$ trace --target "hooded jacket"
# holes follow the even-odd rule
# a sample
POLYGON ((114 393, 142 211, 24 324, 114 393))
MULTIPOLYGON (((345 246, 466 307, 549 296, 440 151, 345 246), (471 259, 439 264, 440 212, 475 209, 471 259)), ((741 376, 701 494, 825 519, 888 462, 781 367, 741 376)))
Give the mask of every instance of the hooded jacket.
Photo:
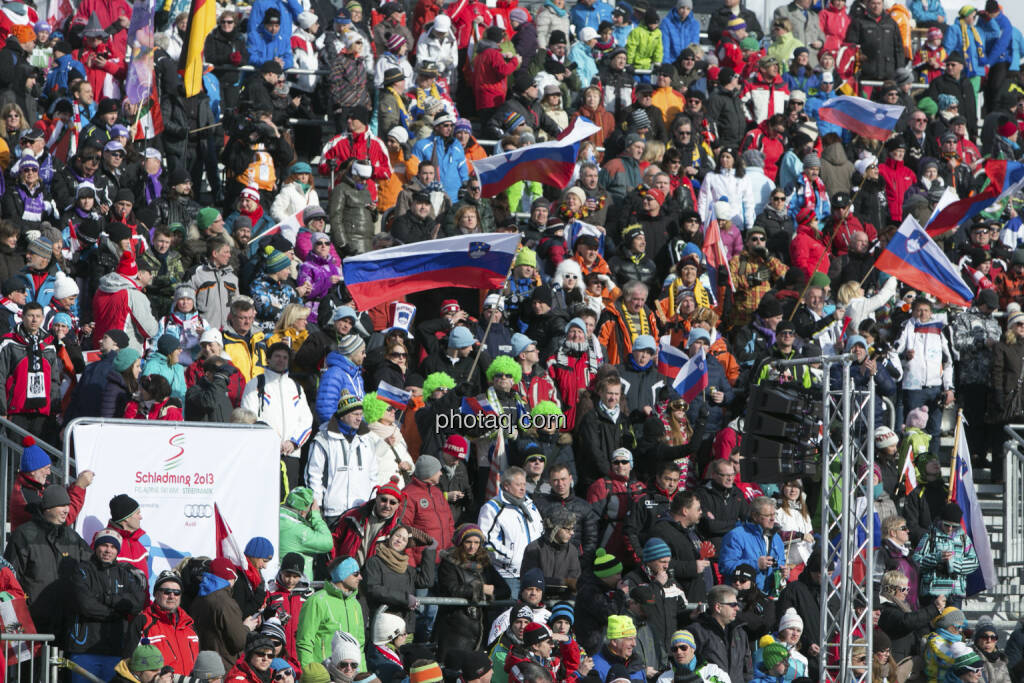
POLYGON ((158 322, 152 312, 149 300, 136 280, 115 272, 107 274, 100 279, 99 288, 93 299, 93 314, 95 325, 93 332, 93 339, 100 339, 108 330, 117 329, 127 333, 129 340, 129 347, 143 353, 145 342, 155 335, 158 329, 158 322))
POLYGON ((316 399, 316 414, 318 421, 322 424, 327 423, 335 413, 342 393, 346 391, 355 397, 362 398, 365 393, 361 368, 337 351, 332 351, 327 354, 324 371, 321 376, 319 388, 316 399))
POLYGON ((336 631, 343 631, 352 635, 360 643, 360 670, 365 670, 365 657, 362 653, 365 640, 365 631, 363 615, 357 592, 347 594, 328 581, 322 590, 318 591, 305 602, 300 613, 296 642, 300 663, 303 667, 314 662, 322 662, 332 656, 331 641, 336 631))
MULTIPOLYGON (((243 624, 243 616, 238 604, 232 596, 229 582, 207 571, 201 582, 198 595, 191 605, 195 628, 199 637, 199 649, 216 651, 221 657, 226 670, 230 670, 244 649, 249 631, 243 624)), ((239 576, 236 580, 243 581, 244 577, 239 576)))
POLYGON ((350 438, 332 428, 322 428, 311 444, 305 472, 305 484, 314 491, 315 500, 319 501, 324 515, 330 517, 338 516, 370 499, 372 491, 378 480, 377 462, 372 441, 368 435, 356 434, 350 438))
POLYGON ((141 610, 149 597, 144 575, 131 565, 116 561, 104 564, 94 555, 87 560, 81 562, 71 576, 71 593, 74 599, 72 619, 66 642, 67 651, 74 653, 86 653, 98 655, 120 655, 129 625, 128 618, 141 610))
POLYGON ((519 505, 511 501, 504 490, 500 490, 496 496, 483 505, 479 514, 478 525, 483 531, 488 545, 492 550, 492 561, 499 574, 508 578, 518 577, 526 547, 543 533, 543 524, 540 513, 527 495, 519 505))
POLYGON ((312 576, 313 555, 331 552, 335 544, 329 528, 318 510, 310 509, 308 517, 302 517, 296 509, 289 507, 288 502, 292 500, 291 493, 285 504, 281 506, 279 516, 280 535, 279 540, 279 553, 282 557, 291 551, 304 556, 304 575, 312 576))
POLYGON ((248 382, 242 395, 241 406, 255 413, 258 419, 272 427, 282 441, 289 440, 297 447, 290 457, 298 457, 299 450, 308 439, 312 431, 312 417, 308 402, 300 385, 287 372, 281 373, 268 369, 248 382))
POLYGON ((192 672, 199 649, 199 638, 195 630, 193 619, 180 607, 174 612, 168 612, 151 603, 129 623, 124 642, 123 656, 129 657, 143 637, 162 652, 166 666, 170 666, 176 674, 187 676, 192 672))

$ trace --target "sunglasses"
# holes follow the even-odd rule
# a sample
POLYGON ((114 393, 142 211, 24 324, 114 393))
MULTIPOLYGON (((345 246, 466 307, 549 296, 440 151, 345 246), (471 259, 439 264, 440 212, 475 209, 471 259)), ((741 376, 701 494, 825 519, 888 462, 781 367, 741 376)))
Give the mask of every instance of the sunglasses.
POLYGON ((509 374, 505 373, 496 373, 494 376, 495 379, 513 379, 513 376, 509 374))
POLYGON ((398 358, 406 358, 408 357, 408 353, 400 352, 389 353, 389 357, 398 358))
POLYGON ((978 638, 979 640, 990 641, 997 641, 998 637, 994 635, 983 635, 978 638))
POLYGON ((534 456, 526 459, 526 463, 537 462, 542 462, 546 460, 545 458, 541 457, 534 456))
POLYGON ((179 596, 182 594, 182 590, 178 589, 161 589, 160 592, 166 595, 179 596))
POLYGON ((740 603, 733 601, 735 602, 720 603, 722 604, 729 607, 738 608, 739 604, 740 603))
POLYGON ((900 527, 898 527, 898 530, 903 531, 909 531, 909 530, 908 526, 904 525, 900 527))
POLYGON ((100 160, 100 156, 96 155, 91 155, 82 158, 83 163, 84 162, 97 162, 100 160))
POLYGON ((766 239, 762 236, 758 236, 754 235, 756 236, 752 236, 748 239, 752 242, 766 242, 766 239))
POLYGON ((378 503, 383 505, 392 506, 397 506, 399 502, 392 498, 388 498, 378 497, 378 503))
POLYGON ((283 680, 286 678, 294 678, 294 671, 290 670, 284 670, 275 674, 273 677, 274 680, 283 680))
POLYGON ((358 669, 359 664, 356 662, 341 662, 336 666, 340 669, 358 669))
POLYGON ((785 201, 786 197, 784 196, 775 196, 770 199, 773 201, 785 201))
POLYGON ((273 659, 275 653, 269 652, 254 652, 253 655, 254 657, 264 659, 273 659))
POLYGON ((225 19, 220 22, 221 25, 232 25, 236 22, 235 21, 230 19, 225 19))
POLYGON ((674 652, 677 651, 687 651, 691 648, 687 645, 680 645, 676 646, 672 646, 671 650, 674 652))
POLYGON ((577 280, 578 276, 570 273, 570 274, 563 275, 564 279, 568 279, 577 280))
POLYGON ((627 465, 631 464, 631 461, 624 460, 620 460, 618 461, 613 461, 612 464, 613 466, 620 465, 627 465))

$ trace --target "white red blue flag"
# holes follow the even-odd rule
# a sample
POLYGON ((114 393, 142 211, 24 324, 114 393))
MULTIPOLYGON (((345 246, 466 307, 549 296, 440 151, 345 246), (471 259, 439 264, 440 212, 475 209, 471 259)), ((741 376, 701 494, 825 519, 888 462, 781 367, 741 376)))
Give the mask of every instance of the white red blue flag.
POLYGON ((467 397, 462 399, 460 408, 460 412, 465 415, 497 415, 497 412, 487 399, 482 397, 467 397))
POLYGON ((908 216, 883 252, 879 256, 875 264, 877 269, 894 277, 917 290, 929 293, 944 302, 968 307, 974 295, 961 277, 957 268, 952 264, 939 247, 912 216, 908 216))
POLYGON ((707 262, 707 274, 712 280, 712 288, 717 299, 718 293, 717 288, 725 284, 718 282, 718 272, 720 268, 724 267, 728 277, 728 286, 731 292, 736 291, 719 225, 713 213, 704 228, 705 232, 703 247, 703 252, 707 262))
POLYGON ((967 595, 973 595, 995 587, 998 582, 992 552, 974 482, 969 449, 967 442, 962 413, 959 414, 958 443, 956 450, 956 461, 952 464, 950 489, 953 501, 961 508, 963 516, 962 523, 965 532, 972 541, 980 567, 967 577, 967 595))
POLYGON ((687 363, 689 359, 684 352, 672 346, 670 340, 670 336, 665 336, 660 339, 658 358, 658 372, 663 376, 674 379, 687 363))
POLYGON ((842 95, 831 99, 817 110, 820 119, 829 122, 867 138, 878 140, 887 140, 895 128, 904 110, 903 105, 887 105, 856 96, 842 95))
POLYGON ((465 235, 413 243, 374 251, 345 259, 343 266, 344 281, 358 309, 363 311, 406 294, 442 287, 462 287, 486 290, 503 286, 520 242, 520 234, 489 233, 465 235))
POLYGON ((677 376, 671 387, 689 404, 700 395, 702 391, 708 387, 709 381, 707 365, 704 349, 702 348, 691 357, 677 376))
POLYGON ((377 398, 392 406, 397 411, 404 410, 408 405, 411 398, 411 392, 405 390, 394 386, 386 382, 380 382, 376 391, 377 398))
POLYGON ((578 220, 574 220, 565 228, 565 237, 570 253, 574 252, 576 240, 581 236, 588 235, 595 237, 598 241, 598 251, 603 257, 605 244, 605 233, 596 226, 578 220))
POLYGON ((929 220, 926 226, 928 234, 934 237, 957 227, 974 218, 994 203, 1024 188, 1024 164, 1005 160, 986 160, 984 170, 989 183, 982 191, 973 196, 951 202, 929 220))
POLYGON ((577 118, 557 140, 527 145, 521 148, 475 161, 473 165, 481 184, 482 197, 493 197, 516 182, 523 180, 540 182, 547 185, 566 188, 574 172, 581 141, 600 131, 600 127, 587 119, 577 118))

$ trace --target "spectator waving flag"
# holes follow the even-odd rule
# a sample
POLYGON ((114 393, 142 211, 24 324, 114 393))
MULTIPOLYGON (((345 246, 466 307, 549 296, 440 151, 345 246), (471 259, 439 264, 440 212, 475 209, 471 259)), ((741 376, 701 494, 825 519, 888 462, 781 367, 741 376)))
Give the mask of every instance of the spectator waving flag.
POLYGON ((671 345, 669 336, 663 336, 660 341, 658 356, 658 372, 664 376, 675 379, 687 363, 688 359, 685 353, 671 345))
POLYGON ((908 216, 883 252, 879 256, 875 264, 879 271, 886 273, 916 289, 933 295, 943 302, 968 307, 974 295, 962 279, 957 268, 949 260, 938 246, 912 216, 908 216))
POLYGON ((391 301, 402 295, 442 287, 462 287, 487 289, 503 287, 519 245, 520 234, 491 233, 463 235, 402 245, 347 258, 343 265, 344 281, 359 310, 365 311, 378 304, 391 301))
POLYGON ((542 143, 528 145, 515 150, 474 161, 474 169, 479 178, 483 197, 493 197, 516 182, 523 180, 534 181, 558 187, 566 187, 574 172, 581 141, 600 131, 599 127, 588 120, 577 118, 562 134, 559 139, 542 143))
POLYGON ((486 398, 478 397, 467 397, 462 399, 460 412, 465 415, 498 415, 495 409, 486 398))
POLYGON ((962 524, 966 534, 972 540, 980 567, 967 578, 967 595, 973 595, 994 587, 998 584, 992 552, 974 482, 970 454, 965 431, 962 411, 958 416, 956 456, 951 468, 950 485, 951 499, 961 508, 963 515, 962 524))
POLYGON ((566 242, 570 253, 574 252, 576 240, 581 236, 586 235, 590 235, 594 237, 598 240, 598 251, 603 257, 605 245, 605 233, 595 225, 576 220, 573 220, 567 227, 565 231, 566 242))
POLYGON ((977 216, 994 203, 1014 194, 1024 188, 1024 164, 1011 161, 990 159, 985 162, 984 173, 988 180, 988 185, 980 192, 970 197, 951 202, 935 214, 926 225, 927 233, 933 237, 942 234, 963 224, 977 216))
POLYGON ((719 294, 718 287, 726 285, 717 281, 719 269, 724 268, 727 274, 728 286, 731 292, 736 291, 717 219, 712 211, 710 219, 704 227, 705 231, 703 250, 708 266, 707 272, 712 281, 712 289, 717 299, 719 294))
POLYGON ((887 105, 856 96, 842 95, 830 100, 818 109, 818 114, 820 119, 834 124, 867 138, 884 141, 889 138, 896 126, 905 108, 901 105, 887 105))
POLYGON ((397 412, 405 409, 411 399, 411 392, 405 390, 394 386, 382 381, 379 384, 377 390, 377 398, 392 406, 397 412))
POLYGON ((709 382, 706 359, 704 350, 702 347, 695 355, 690 358, 684 367, 678 374, 673 382, 672 387, 686 402, 691 403, 708 386, 709 382))
POLYGON ((306 208, 304 208, 283 221, 268 228, 250 239, 250 243, 256 244, 265 237, 276 234, 280 234, 292 244, 295 244, 299 231, 304 225, 303 216, 306 208))
POLYGON ((914 449, 912 447, 907 449, 907 453, 903 465, 901 473, 901 478, 904 488, 905 494, 909 496, 911 492, 917 487, 916 469, 914 465, 913 458, 914 449))
POLYGON ((216 558, 225 558, 229 560, 238 567, 246 567, 247 564, 239 545, 229 525, 222 515, 219 506, 215 503, 214 508, 216 543, 216 558))

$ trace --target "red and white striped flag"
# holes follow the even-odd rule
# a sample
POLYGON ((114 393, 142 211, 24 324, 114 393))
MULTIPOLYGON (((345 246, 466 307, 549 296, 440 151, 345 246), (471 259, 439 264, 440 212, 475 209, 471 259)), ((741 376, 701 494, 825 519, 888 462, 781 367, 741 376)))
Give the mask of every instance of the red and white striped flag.
POLYGON ((913 454, 914 450, 911 444, 907 450, 907 454, 902 469, 901 476, 904 486, 905 493, 908 495, 917 487, 916 470, 913 460, 913 454))
POLYGON ((216 558, 225 558, 232 562, 236 567, 243 568, 247 566, 244 556, 230 527, 222 515, 217 504, 214 504, 215 522, 216 544, 216 558))

